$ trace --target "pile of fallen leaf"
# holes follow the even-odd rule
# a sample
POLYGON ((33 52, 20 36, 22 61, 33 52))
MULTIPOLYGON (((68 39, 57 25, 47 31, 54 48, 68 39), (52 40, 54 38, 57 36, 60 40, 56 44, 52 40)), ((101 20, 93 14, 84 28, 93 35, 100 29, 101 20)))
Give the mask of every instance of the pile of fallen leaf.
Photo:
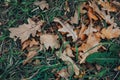
MULTIPOLYGON (((84 63, 87 56, 90 55, 95 52, 98 52, 99 49, 106 50, 106 49, 101 43, 102 40, 106 39, 110 40, 108 39, 118 38, 120 35, 120 30, 116 23, 115 24, 115 20, 113 16, 111 16, 111 13, 115 13, 114 14, 118 12, 120 7, 120 3, 115 1, 109 2, 106 0, 90 0, 92 1, 84 2, 81 6, 80 4, 80 8, 76 9, 73 17, 71 17, 67 20, 65 20, 59 17, 54 18, 54 21, 53 21, 55 25, 52 27, 47 28, 49 29, 43 30, 42 29, 44 24, 46 24, 46 22, 42 20, 35 21, 33 18, 29 18, 28 21, 28 23, 23 24, 16 28, 11 28, 9 29, 10 33, 10 37, 14 39, 15 40, 19 38, 21 41, 22 48, 23 52, 25 50, 29 51, 26 54, 26 58, 23 63, 23 65, 24 65, 31 62, 32 58, 35 56, 37 56, 38 52, 44 49, 49 50, 47 49, 52 50, 54 47, 56 50, 54 54, 56 54, 56 57, 58 57, 63 61, 64 61, 67 66, 68 64, 68 68, 67 69, 63 69, 57 73, 59 75, 67 79, 70 75, 72 70, 72 68, 74 72, 77 77, 80 73, 80 71, 78 65, 84 63), (76 66, 76 62, 73 60, 77 57, 78 59, 77 64, 76 66), (64 50, 63 48, 61 52, 61 48, 64 44, 64 50), (78 26, 74 26, 74 24, 78 24, 78 26), (80 13, 79 14, 78 9, 80 9, 80 13), (77 52, 79 54, 76 56, 77 52), (61 42, 60 40, 61 38, 61 42)), ((35 2, 34 5, 38 5, 42 10, 47 9, 49 9, 49 7, 48 3, 44 0, 40 2, 35 2)), ((64 9, 67 10, 69 13, 69 6, 64 9)), ((66 3, 67 5, 67 0, 66 3)))

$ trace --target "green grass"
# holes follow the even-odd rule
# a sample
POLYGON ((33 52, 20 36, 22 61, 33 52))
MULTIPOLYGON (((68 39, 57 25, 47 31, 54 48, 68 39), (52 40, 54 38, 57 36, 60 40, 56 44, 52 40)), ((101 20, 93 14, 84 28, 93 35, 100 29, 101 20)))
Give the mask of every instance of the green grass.
MULTIPOLYGON (((49 2, 50 9, 46 10, 42 10, 38 8, 38 6, 33 5, 33 2, 36 0, 0 0, 0 22, 2 22, 2 24, 0 27, 0 80, 19 80, 23 78, 25 78, 31 80, 47 80, 52 79, 50 80, 55 80, 56 77, 55 74, 58 70, 59 71, 64 68, 67 68, 67 65, 62 61, 58 58, 56 56, 54 53, 55 51, 55 49, 51 50, 47 50, 39 51, 37 56, 33 58, 33 61, 38 60, 40 60, 40 64, 36 65, 32 64, 34 63, 29 63, 25 65, 22 65, 23 61, 25 58, 24 54, 26 53, 25 51, 21 51, 20 46, 21 48, 19 41, 15 42, 10 38, 9 37, 9 33, 8 28, 14 27, 18 27, 20 25, 24 23, 27 23, 27 19, 32 17, 35 16, 46 21, 46 25, 42 28, 46 29, 51 26, 52 20, 53 22, 54 17, 61 17, 65 18, 63 16, 65 12, 66 11, 62 9, 65 7, 65 0, 47 0, 48 4, 49 2)), ((114 40, 119 43, 112 45, 107 45, 108 49, 108 51, 103 55, 101 56, 101 54, 96 56, 95 54, 90 56, 87 58, 88 62, 89 65, 93 67, 93 69, 92 70, 85 67, 87 66, 80 64, 79 67, 79 68, 86 71, 86 73, 82 79, 85 80, 107 80, 104 78, 108 77, 112 78, 111 79, 117 75, 117 78, 115 78, 119 80, 120 78, 117 74, 117 70, 115 73, 114 68, 117 67, 120 63, 120 62, 115 63, 111 61, 110 60, 110 64, 108 60, 105 56, 106 54, 110 54, 106 56, 109 58, 110 58, 114 56, 114 60, 119 59, 118 55, 117 55, 113 53, 118 53, 118 47, 120 47, 120 45, 116 45, 120 43, 120 40, 118 39, 114 39, 114 40), (101 71, 97 71, 94 67, 94 66, 96 63, 102 66, 102 70, 101 71), (109 67, 108 65, 102 65, 104 64, 103 62, 109 63, 109 67), (104 58, 105 59, 101 60, 101 57, 104 58)), ((77 4, 87 0, 68 0, 72 5, 70 9, 71 9, 71 12, 67 13, 67 18, 71 17, 73 14, 75 10, 77 4)), ((60 32, 55 32, 59 35, 59 39, 62 40, 62 36, 58 33, 60 32)), ((71 80, 75 80, 73 75, 70 75, 72 76, 68 79, 71 80)), ((62 51, 66 45, 64 44, 65 45, 61 46, 60 51, 62 51)), ((75 44, 76 52, 78 49, 77 44, 76 46, 75 44)), ((76 57, 75 61, 77 61, 79 59, 76 57)), ((77 57, 78 53, 78 51, 76 54, 77 57)), ((104 23, 105 25, 106 28, 106 23, 104 23)), ((65 79, 60 79, 63 80, 65 79)))

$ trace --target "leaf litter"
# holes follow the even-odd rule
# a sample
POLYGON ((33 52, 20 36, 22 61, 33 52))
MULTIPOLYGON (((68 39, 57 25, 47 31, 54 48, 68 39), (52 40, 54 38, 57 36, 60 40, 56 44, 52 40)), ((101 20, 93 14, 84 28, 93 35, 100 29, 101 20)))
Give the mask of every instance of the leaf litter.
MULTIPOLYGON (((52 29, 54 33, 47 32, 46 30, 42 31, 41 32, 42 25, 46 22, 42 20, 35 22, 30 18, 28 20, 28 24, 26 24, 26 23, 15 28, 11 28, 8 30, 12 33, 10 33, 10 37, 16 40, 16 37, 20 39, 21 39, 22 49, 22 50, 26 49, 28 50, 28 54, 26 55, 26 59, 24 60, 23 65, 24 65, 30 62, 31 59, 35 56, 37 56, 38 51, 40 50, 46 49, 46 50, 55 48, 56 50, 55 52, 56 56, 60 58, 67 66, 67 68, 65 69, 61 69, 57 74, 66 79, 67 80, 71 73, 74 72, 75 74, 73 75, 79 76, 80 74, 79 64, 85 63, 85 60, 87 57, 95 52, 99 52, 98 51, 101 47, 105 47, 102 45, 98 45, 100 44, 102 40, 106 39, 108 40, 112 39, 117 38, 120 36, 120 30, 118 25, 116 24, 113 16, 111 16, 111 12, 117 12, 118 9, 114 6, 113 7, 112 3, 101 0, 95 1, 97 0, 93 0, 93 1, 84 2, 83 5, 79 5, 81 11, 82 10, 80 14, 83 14, 87 16, 86 20, 83 19, 85 17, 81 16, 81 20, 80 25, 79 22, 78 9, 75 10, 74 16, 67 20, 63 20, 62 18, 58 17, 54 18, 53 22, 56 24, 56 29, 52 29), (66 45, 62 51, 60 51, 62 46, 64 42, 68 42, 66 41, 72 42, 72 46, 71 44, 66 45), (75 43, 78 41, 82 42, 80 43, 78 43, 78 54, 77 56, 75 55, 77 52, 75 47, 75 43), (60 43, 59 35, 56 32, 55 34, 56 31, 60 33, 62 37, 62 43, 60 43), (103 20, 107 23, 105 24, 109 24, 106 28, 102 22, 103 20), (99 24, 95 25, 95 21, 96 22, 98 21, 103 24, 99 24), (40 36, 38 40, 35 40, 35 37, 38 35, 40 36), (35 50, 28 49, 28 48, 32 48, 34 47, 37 46, 35 50), (89 24, 83 23, 87 20, 88 22, 89 20, 89 24), (29 38, 31 34, 33 38, 30 40, 29 38), (76 61, 74 61, 76 57, 78 57, 77 63, 76 61), (79 26, 75 27, 74 24, 79 24, 79 26), (100 9, 98 5, 102 6, 101 7, 101 9, 100 9), (38 30, 40 34, 37 34, 37 32, 38 30), (85 8, 85 10, 82 9, 85 8)), ((46 7, 48 10, 48 5, 45 0, 44 0, 40 2, 35 2, 34 5, 38 5, 43 11, 46 7)))

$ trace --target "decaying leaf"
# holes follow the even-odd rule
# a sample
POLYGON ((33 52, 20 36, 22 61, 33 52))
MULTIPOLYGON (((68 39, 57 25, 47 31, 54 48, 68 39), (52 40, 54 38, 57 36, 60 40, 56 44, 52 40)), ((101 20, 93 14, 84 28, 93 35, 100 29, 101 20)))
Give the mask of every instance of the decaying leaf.
POLYGON ((96 17, 94 10, 93 12, 93 8, 89 6, 88 9, 88 16, 90 20, 93 19, 94 20, 98 20, 97 15, 96 17))
POLYGON ((69 24, 65 22, 60 21, 60 19, 56 18, 55 17, 54 21, 59 23, 59 25, 60 23, 63 28, 61 28, 57 31, 66 32, 68 32, 67 36, 70 37, 68 36, 72 36, 73 41, 76 41, 77 39, 77 35, 73 30, 73 26, 72 26, 69 24))
POLYGON ((27 58, 24 60, 23 65, 27 64, 33 57, 37 55, 37 52, 35 51, 31 51, 27 54, 27 58))
POLYGON ((90 5, 94 10, 97 14, 99 14, 100 17, 99 18, 101 21, 101 18, 105 20, 107 23, 111 24, 115 27, 116 27, 116 23, 114 22, 114 18, 113 17, 111 18, 109 11, 107 15, 105 11, 106 10, 100 10, 95 2, 96 1, 92 1, 90 4, 90 5))
POLYGON ((98 2, 103 8, 101 9, 106 10, 110 12, 116 12, 117 11, 116 7, 111 4, 111 3, 107 1, 108 2, 101 0, 98 1, 98 2))
POLYGON ((76 10, 73 17, 72 16, 70 21, 73 25, 74 22, 74 24, 78 24, 79 19, 78 21, 79 17, 79 15, 77 10, 76 10))
POLYGON ((78 54, 81 56, 80 61, 80 63, 83 63, 88 55, 89 55, 93 53, 98 51, 97 50, 101 47, 97 45, 99 45, 101 39, 99 39, 101 38, 96 36, 96 35, 93 34, 95 33, 91 33, 88 37, 87 42, 82 44, 78 49, 80 50, 78 51, 83 51, 78 54))
POLYGON ((101 32, 103 35, 104 36, 108 39, 116 38, 120 36, 120 29, 117 27, 113 28, 113 26, 109 26, 108 28, 103 28, 101 32))
MULTIPOLYGON (((56 55, 64 61, 65 61, 69 68, 70 66, 71 68, 69 70, 73 70, 75 74, 75 75, 79 75, 79 69, 73 60, 68 56, 67 56, 65 52, 61 53, 57 52, 56 55)), ((70 72, 71 72, 72 71, 70 71, 70 72)))
POLYGON ((57 41, 58 37, 57 35, 48 34, 44 34, 40 36, 40 40, 41 42, 45 47, 47 50, 49 47, 54 48, 59 48, 60 46, 58 39, 57 41))
POLYGON ((59 75, 63 78, 66 78, 64 79, 68 80, 69 75, 70 76, 68 72, 67 73, 67 69, 63 69, 58 72, 56 73, 59 75))
POLYGON ((70 47, 68 47, 65 49, 65 53, 70 57, 75 57, 73 54, 72 49, 71 51, 70 47))
POLYGON ((25 24, 21 25, 17 28, 10 28, 9 31, 11 32, 10 35, 11 38, 14 38, 15 41, 15 37, 17 37, 21 39, 21 42, 23 42, 29 38, 29 37, 31 33, 34 37, 35 36, 37 29, 38 31, 41 30, 41 26, 43 23, 43 21, 40 21, 36 23, 29 18, 28 20, 28 24, 25 24))
POLYGON ((39 45, 39 42, 37 40, 36 42, 34 38, 30 39, 32 40, 27 40, 23 42, 22 46, 22 50, 23 50, 29 46, 30 47, 34 46, 35 45, 39 45))
POLYGON ((35 1, 34 4, 35 5, 39 6, 43 11, 46 7, 47 10, 49 7, 48 2, 47 4, 46 0, 41 0, 43 1, 35 1))

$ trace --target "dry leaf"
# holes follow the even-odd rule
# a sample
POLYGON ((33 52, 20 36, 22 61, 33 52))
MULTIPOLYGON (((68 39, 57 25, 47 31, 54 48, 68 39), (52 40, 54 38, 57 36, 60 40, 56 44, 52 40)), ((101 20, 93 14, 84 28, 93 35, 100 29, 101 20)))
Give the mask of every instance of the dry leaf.
POLYGON ((84 33, 87 28, 83 23, 80 30, 80 31, 78 35, 81 40, 85 40, 86 39, 86 35, 84 33))
POLYGON ((89 3, 90 5, 94 10, 98 15, 99 13, 100 18, 99 16, 100 20, 102 17, 107 23, 112 24, 115 28, 117 24, 114 22, 114 18, 111 18, 109 11, 107 15, 106 12, 104 10, 100 10, 96 4, 95 1, 91 1, 93 2, 89 3))
POLYGON ((95 28, 93 28, 93 24, 91 22, 87 28, 87 29, 82 33, 88 35, 94 32, 97 32, 97 29, 95 28))
POLYGON ((68 1, 65 1, 65 11, 71 12, 70 11, 70 10, 69 6, 68 1))
POLYGON ((34 2, 34 6, 35 5, 39 6, 43 11, 46 7, 47 10, 49 7, 48 2, 47 4, 46 0, 41 0, 43 1, 38 1, 34 2))
POLYGON ((27 40, 23 42, 22 46, 22 50, 23 50, 29 46, 30 47, 34 46, 35 45, 39 45, 39 42, 37 40, 36 42, 34 38, 31 39, 33 40, 27 40))
POLYGON ((2 24, 2 22, 0 22, 0 27, 2 24))
POLYGON ((120 65, 115 68, 114 67, 114 71, 120 71, 120 65))
POLYGON ((69 75, 70 76, 68 72, 67 73, 67 69, 63 69, 58 72, 56 73, 59 75, 63 78, 66 78, 64 79, 68 80, 69 75))
POLYGON ((116 7, 111 4, 111 3, 107 1, 108 2, 100 0, 98 2, 103 8, 101 9, 106 10, 110 12, 116 12, 117 11, 116 7))
POLYGON ((30 42, 30 40, 27 40, 23 42, 22 46, 22 50, 23 50, 29 46, 30 42))
POLYGON ((33 57, 37 55, 37 52, 35 51, 31 51, 27 54, 27 58, 24 60, 23 65, 27 64, 33 57))
MULTIPOLYGON (((64 61, 65 61, 69 68, 71 66, 73 68, 71 68, 75 73, 75 75, 79 75, 79 69, 73 60, 68 56, 67 56, 65 52, 62 53, 62 54, 58 52, 56 52, 56 55, 64 61)), ((70 70, 70 72, 71 72, 71 71, 70 70)))
POLYGON ((43 45, 44 43, 45 48, 48 49, 49 47, 54 48, 59 48, 60 46, 58 39, 57 41, 58 37, 57 35, 48 34, 44 34, 40 36, 40 40, 43 45))
POLYGON ((106 37, 108 39, 116 38, 120 36, 120 29, 117 27, 113 28, 113 26, 109 26, 108 28, 103 28, 101 31, 102 35, 106 37))
POLYGON ((94 19, 92 20, 98 20, 97 15, 96 17, 94 10, 93 12, 93 8, 89 6, 88 9, 88 16, 90 20, 94 19))
POLYGON ((85 1, 84 3, 80 3, 79 5, 80 11, 80 13, 85 14, 87 11, 83 9, 85 6, 85 1))
POLYGON ((78 49, 79 51, 83 51, 79 53, 79 56, 82 56, 78 59, 80 59, 80 63, 83 63, 88 55, 93 54, 91 53, 97 52, 97 51, 100 47, 101 46, 97 46, 100 42, 101 38, 100 40, 100 37, 98 37, 93 33, 91 33, 88 37, 87 42, 82 44, 78 49))
POLYGON ((35 65, 39 65, 40 64, 40 60, 38 59, 37 59, 32 63, 35 65))
POLYGON ((66 54, 70 57, 75 57, 73 54, 73 53, 70 47, 67 47, 65 50, 66 54))
POLYGON ((28 20, 28 24, 25 24, 21 25, 17 28, 10 28, 9 31, 11 32, 10 35, 11 38, 14 38, 15 41, 15 36, 21 39, 22 43, 23 42, 29 38, 29 37, 31 33, 34 37, 35 35, 37 30, 41 30, 41 26, 43 23, 43 21, 40 21, 36 23, 29 18, 28 20))
POLYGON ((73 30, 73 26, 72 26, 69 24, 64 22, 64 23, 59 20, 61 19, 55 18, 54 21, 59 23, 59 25, 60 23, 63 28, 61 28, 57 31, 66 32, 68 32, 67 36, 70 37, 68 36, 72 36, 73 41, 76 41, 77 39, 77 35, 73 30))
POLYGON ((73 17, 72 16, 70 21, 73 25, 74 22, 74 24, 78 24, 79 19, 78 21, 79 17, 79 15, 77 10, 76 10, 73 17))

